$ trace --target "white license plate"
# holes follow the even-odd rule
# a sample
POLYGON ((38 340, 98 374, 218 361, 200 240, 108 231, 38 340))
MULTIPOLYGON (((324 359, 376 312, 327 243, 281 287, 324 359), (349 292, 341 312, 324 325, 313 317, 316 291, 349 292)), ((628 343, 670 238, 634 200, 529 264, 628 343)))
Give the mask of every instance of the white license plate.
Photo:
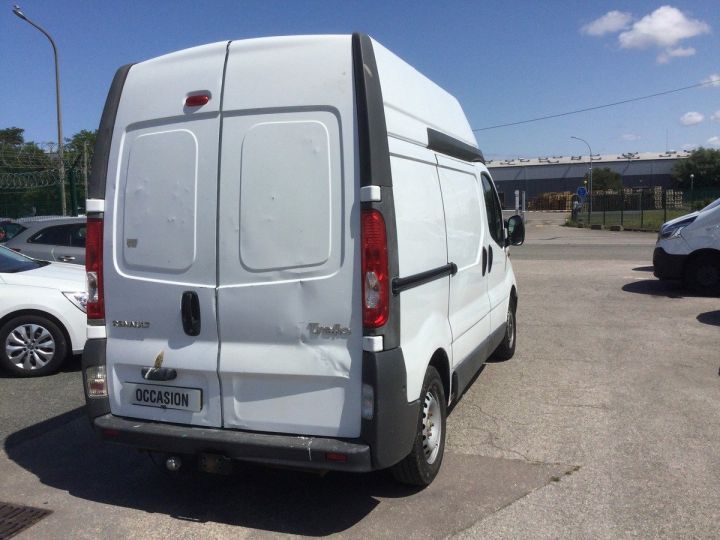
POLYGON ((124 401, 137 405, 169 409, 199 412, 202 407, 202 390, 198 389, 145 384, 125 383, 123 386, 124 401))

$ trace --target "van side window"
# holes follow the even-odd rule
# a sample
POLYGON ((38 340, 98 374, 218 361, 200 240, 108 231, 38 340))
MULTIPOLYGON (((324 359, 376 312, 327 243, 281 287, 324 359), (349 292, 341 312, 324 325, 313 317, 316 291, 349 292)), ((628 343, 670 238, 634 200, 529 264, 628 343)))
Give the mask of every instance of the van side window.
POLYGON ((491 236, 499 245, 503 245, 504 241, 503 228, 503 221, 502 212, 497 195, 490 179, 484 173, 482 176, 482 183, 489 227, 491 236))

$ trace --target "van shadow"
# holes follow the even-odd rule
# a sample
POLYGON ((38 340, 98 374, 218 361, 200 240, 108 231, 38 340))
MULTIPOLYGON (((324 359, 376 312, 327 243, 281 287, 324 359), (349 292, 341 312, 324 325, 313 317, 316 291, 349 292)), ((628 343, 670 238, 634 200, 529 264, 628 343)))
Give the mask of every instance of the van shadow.
POLYGON ((623 286, 622 289, 624 292, 676 299, 689 298, 699 298, 707 296, 701 293, 695 292, 688 288, 680 281, 672 281, 652 279, 653 280, 646 280, 634 281, 623 286))
POLYGON ((92 431, 86 417, 77 418, 82 409, 76 409, 58 417, 10 435, 5 442, 5 451, 10 459, 39 478, 42 483, 66 492, 77 498, 154 513, 166 514, 178 519, 201 523, 214 522, 263 530, 274 533, 325 536, 349 529, 371 513, 380 502, 379 498, 395 498, 406 497, 419 491, 395 483, 386 471, 367 474, 330 473, 325 476, 297 471, 274 469, 252 465, 239 465, 237 473, 227 476, 217 476, 195 472, 182 475, 171 475, 153 463, 145 453, 134 451, 130 448, 101 443, 92 431), (57 425, 66 415, 69 419, 62 429, 43 430, 43 424, 57 425), (32 429, 33 440, 25 432, 32 429))
POLYGON ((636 267, 632 269, 633 271, 644 272, 653 272, 654 270, 654 266, 643 266, 639 267, 636 267))

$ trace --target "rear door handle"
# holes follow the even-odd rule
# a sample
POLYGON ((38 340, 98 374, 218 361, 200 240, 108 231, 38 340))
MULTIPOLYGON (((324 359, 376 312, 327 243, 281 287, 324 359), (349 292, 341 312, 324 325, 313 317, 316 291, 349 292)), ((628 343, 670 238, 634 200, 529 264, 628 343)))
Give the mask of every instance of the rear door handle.
POLYGON ((492 269, 493 261, 493 251, 492 246, 488 246, 488 273, 490 273, 492 269))
POLYGON ((182 320, 185 333, 190 336, 195 336, 199 335, 201 328, 201 321, 199 297, 195 291, 185 291, 182 296, 181 307, 182 320))
POLYGON ((482 249, 482 276, 485 276, 487 267, 487 250, 484 246, 482 249))

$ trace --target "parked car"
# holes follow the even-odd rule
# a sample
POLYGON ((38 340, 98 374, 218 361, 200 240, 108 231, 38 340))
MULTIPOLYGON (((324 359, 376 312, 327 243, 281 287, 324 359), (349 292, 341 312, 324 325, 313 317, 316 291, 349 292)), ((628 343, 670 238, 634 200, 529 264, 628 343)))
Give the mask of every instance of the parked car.
POLYGON ((487 358, 509 359, 515 351, 518 292, 507 247, 523 243, 524 227, 518 215, 504 223, 499 198, 470 126, 457 99, 365 34, 338 36, 298 36, 224 42, 179 52, 119 69, 102 116, 88 195, 88 340, 83 357, 87 409, 95 430, 106 440, 165 453, 169 469, 197 460, 204 471, 219 472, 235 459, 322 470, 366 471, 390 468, 400 482, 424 486, 434 480, 444 456, 447 407, 459 399, 487 358))
POLYGON ((77 354, 82 351, 86 338, 86 319, 85 308, 87 299, 84 269, 76 265, 36 260, 0 246, 0 367, 16 376, 27 377, 46 375, 57 370, 70 354, 77 354))
POLYGON ((720 198, 700 210, 668 221, 661 227, 653 255, 654 275, 661 279, 682 279, 689 286, 700 292, 720 293, 720 198))
POLYGON ((24 228, 3 244, 16 251, 37 259, 78 264, 84 266, 85 258, 86 216, 76 217, 26 218, 15 221, 24 228))

